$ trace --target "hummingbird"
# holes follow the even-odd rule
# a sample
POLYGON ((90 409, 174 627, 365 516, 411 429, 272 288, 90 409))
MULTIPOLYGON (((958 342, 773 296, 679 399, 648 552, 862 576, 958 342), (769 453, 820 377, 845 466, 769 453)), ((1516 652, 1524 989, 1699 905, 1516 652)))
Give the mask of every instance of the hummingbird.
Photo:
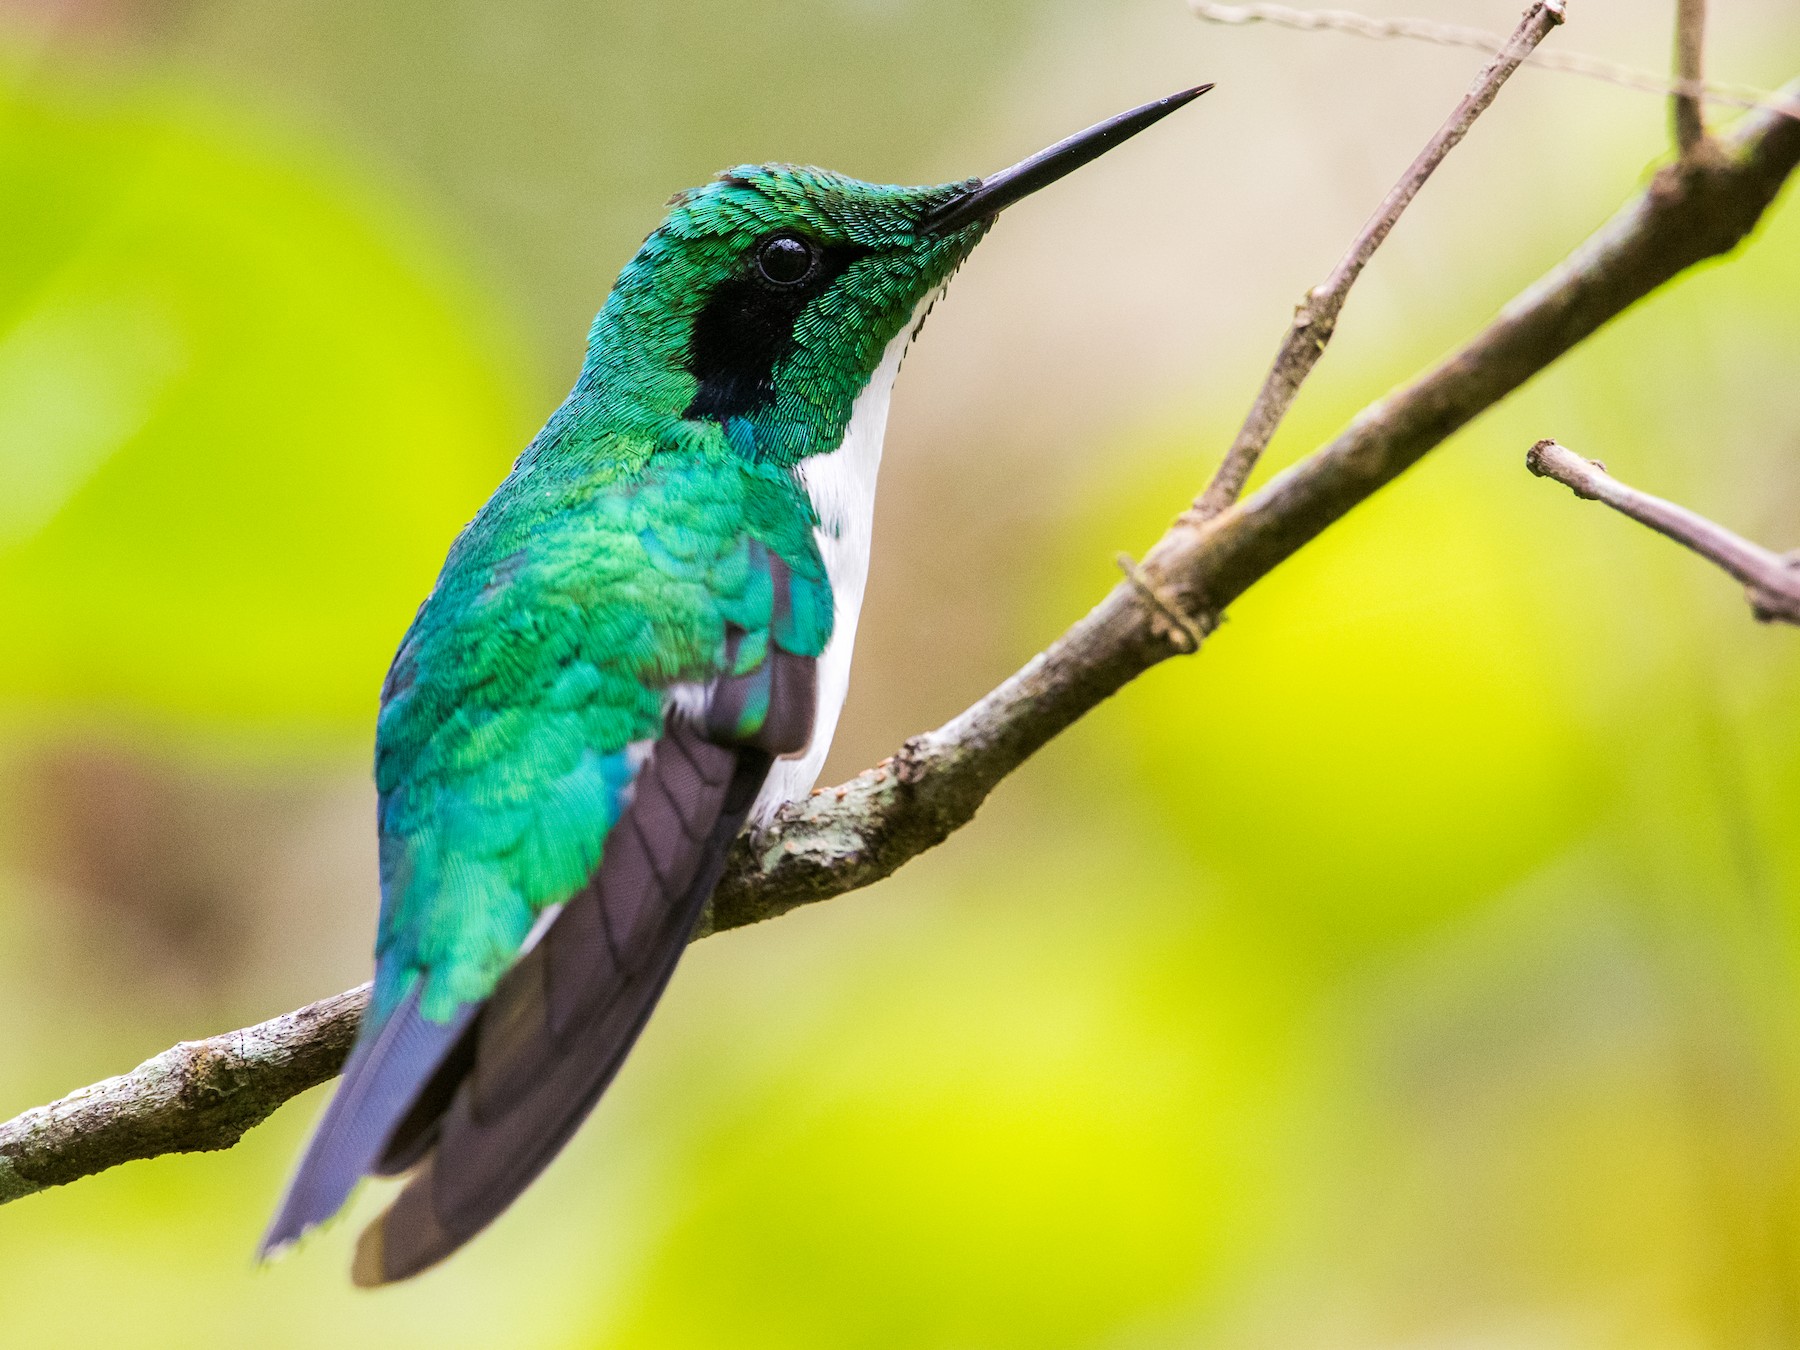
POLYGON ((405 1279, 444 1259, 495 1219, 553 1159, 607 1089, 658 1001, 746 823, 761 827, 816 782, 843 706, 870 555, 875 488, 892 388, 905 351, 954 273, 1004 209, 1076 169, 1205 93, 1205 84, 1122 113, 994 175, 926 187, 879 186, 820 169, 776 163, 740 166, 672 199, 666 216, 624 268, 593 323, 577 384, 458 538, 399 647, 382 687, 375 753, 381 897, 371 1000, 341 1077, 258 1251, 266 1259, 336 1213, 363 1177, 411 1174, 390 1207, 359 1237, 352 1278, 365 1287, 405 1279))

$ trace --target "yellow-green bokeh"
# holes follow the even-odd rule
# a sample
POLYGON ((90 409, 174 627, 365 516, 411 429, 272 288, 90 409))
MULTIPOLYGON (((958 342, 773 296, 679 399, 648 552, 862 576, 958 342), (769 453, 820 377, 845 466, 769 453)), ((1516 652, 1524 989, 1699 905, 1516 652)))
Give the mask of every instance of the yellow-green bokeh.
MULTIPOLYGON (((875 890, 697 946, 616 1088, 564 1156, 503 1220, 439 1273, 372 1297, 347 1287, 348 1248, 379 1194, 272 1270, 252 1269, 249 1251, 323 1094, 309 1093, 229 1152, 140 1163, 0 1209, 4 1343, 702 1348, 1396 1350, 1427 1346, 1747 1350, 1800 1344, 1800 640, 1753 623, 1730 582, 1656 537, 1525 473, 1524 448, 1549 434, 1774 546, 1800 545, 1800 213, 1787 198, 1742 255, 1685 277, 1480 421, 1243 597, 1201 656, 1160 667, 1068 733, 1002 789, 968 830, 875 890)), ((381 670, 449 542, 572 375, 584 318, 669 191, 728 161, 782 153, 884 178, 978 171, 1191 66, 1221 80, 1214 120, 1008 219, 960 277, 902 381, 843 770, 960 706, 1081 614, 1196 489, 1232 430, 1286 313, 1468 78, 1441 54, 1202 28, 1158 0, 1102 6, 786 0, 765 10, 564 5, 220 4, 163 23, 129 4, 53 40, 21 25, 0 112, 0 608, 0 1116, 130 1065, 177 1039, 251 1021, 361 979, 375 902, 366 749, 381 670), (1203 331, 1192 370, 1164 358, 1203 331)), ((1290 462, 1458 339, 1641 183, 1665 136, 1654 98, 1523 74, 1379 255, 1275 451, 1290 462)), ((1715 4, 1717 67, 1770 83, 1800 61, 1800 28, 1785 6, 1715 4)), ((1582 48, 1661 61, 1664 17, 1597 0, 1582 48)), ((1505 25, 1500 3, 1437 17, 1505 25)))

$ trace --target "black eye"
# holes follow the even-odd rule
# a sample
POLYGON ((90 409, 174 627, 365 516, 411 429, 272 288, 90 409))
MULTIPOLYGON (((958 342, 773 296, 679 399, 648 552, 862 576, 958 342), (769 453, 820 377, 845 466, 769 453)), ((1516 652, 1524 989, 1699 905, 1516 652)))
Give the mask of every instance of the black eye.
POLYGON ((808 241, 797 235, 783 232, 775 235, 761 243, 756 255, 757 266, 763 278, 777 286, 790 287, 805 281, 813 272, 817 259, 815 247, 808 241))

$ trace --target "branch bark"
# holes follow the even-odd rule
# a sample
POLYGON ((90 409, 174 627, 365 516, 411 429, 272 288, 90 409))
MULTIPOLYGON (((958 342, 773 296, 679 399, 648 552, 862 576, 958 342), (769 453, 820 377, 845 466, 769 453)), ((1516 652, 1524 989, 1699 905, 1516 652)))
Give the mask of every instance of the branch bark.
POLYGON ((339 1073, 366 1005, 370 986, 364 985, 263 1023, 201 1041, 181 1042, 125 1074, 88 1086, 56 1102, 26 1112, 0 1126, 0 1204, 129 1161, 169 1153, 227 1149, 286 1100, 339 1073))
POLYGON ((1564 22, 1565 0, 1539 0, 1527 10, 1513 34, 1485 66, 1464 98, 1394 186, 1325 281, 1310 291, 1297 310, 1256 399, 1226 456, 1193 509, 1202 519, 1214 516, 1236 501, 1305 381, 1330 341, 1350 289, 1419 190, 1497 96, 1502 86, 1550 31, 1564 22))
POLYGON ((1752 542, 1686 508, 1633 488, 1612 477, 1601 462, 1587 460, 1553 440, 1542 440, 1527 453, 1527 466, 1533 474, 1560 482, 1582 499, 1599 501, 1658 532, 1714 563, 1744 585, 1754 616, 1760 621, 1800 625, 1800 554, 1783 556, 1752 542))
MULTIPOLYGON (((1485 330, 1430 371, 1364 410, 1341 435, 1242 503, 1210 519, 1191 509, 1177 519, 1140 566, 1047 649, 955 720, 907 742, 894 756, 847 783, 785 808, 768 835, 740 839, 701 935, 743 926, 877 882, 969 821, 995 786, 1054 736, 1149 667, 1189 647, 1164 611, 1173 608, 1197 631, 1208 631, 1234 598, 1443 441, 1631 305, 1702 259, 1729 252, 1750 232, 1800 161, 1800 121, 1772 109, 1753 115, 1711 155, 1670 165, 1569 258, 1509 304, 1485 330)), ((228 1147, 288 1097, 329 1078, 340 1066, 366 991, 355 990, 244 1031, 176 1047, 135 1070, 0 1125, 0 1201, 139 1158, 228 1147)))

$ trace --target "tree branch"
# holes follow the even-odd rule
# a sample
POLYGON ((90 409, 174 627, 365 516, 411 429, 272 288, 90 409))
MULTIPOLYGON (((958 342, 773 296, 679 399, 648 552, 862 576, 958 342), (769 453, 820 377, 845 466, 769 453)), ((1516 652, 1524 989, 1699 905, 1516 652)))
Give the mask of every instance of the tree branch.
POLYGON ((367 984, 263 1023, 201 1041, 181 1042, 127 1073, 86 1087, 56 1102, 26 1112, 0 1126, 0 1204, 129 1161, 168 1153, 226 1149, 291 1097, 339 1073, 367 1003, 367 984))
POLYGON ((1601 462, 1587 460, 1551 439, 1536 443, 1527 454, 1527 466, 1533 474, 1560 482, 1582 499, 1598 500, 1708 559, 1743 584, 1757 620, 1800 625, 1800 554, 1783 556, 1745 539, 1691 510, 1632 488, 1609 475, 1601 462))
POLYGON ((1256 399, 1225 458, 1193 509, 1200 518, 1210 518, 1235 503, 1305 381, 1330 341, 1351 287, 1419 190, 1497 96, 1502 86, 1550 31, 1565 21, 1565 0, 1539 0, 1526 11, 1517 29, 1486 65, 1466 95, 1384 199, 1327 279, 1309 292, 1297 311, 1256 399))
MULTIPOLYGON (((1365 409, 1341 435, 1239 505, 1208 519, 1191 510, 1178 518, 1137 569, 1041 654, 956 719, 905 744, 893 757, 843 785, 784 808, 768 835, 739 840, 702 934, 748 924, 879 881, 968 822, 995 786, 1049 740, 1146 669, 1190 646, 1165 612, 1171 609, 1202 633, 1247 588, 1463 426, 1617 315, 1689 266, 1733 249, 1757 223, 1800 160, 1800 121, 1772 109, 1753 115, 1710 156, 1667 166, 1600 231, 1510 305, 1471 342, 1410 384, 1365 409)), ((174 1048, 136 1070, 0 1125, 0 1201, 56 1185, 130 1159, 227 1147, 286 1098, 330 1077, 340 1065, 366 991, 356 990, 244 1031, 174 1048)))
POLYGON ((1671 112, 1675 139, 1682 156, 1692 155, 1706 139, 1704 116, 1704 78, 1703 61, 1706 0, 1676 0, 1675 37, 1675 73, 1679 86, 1671 101, 1671 112))

